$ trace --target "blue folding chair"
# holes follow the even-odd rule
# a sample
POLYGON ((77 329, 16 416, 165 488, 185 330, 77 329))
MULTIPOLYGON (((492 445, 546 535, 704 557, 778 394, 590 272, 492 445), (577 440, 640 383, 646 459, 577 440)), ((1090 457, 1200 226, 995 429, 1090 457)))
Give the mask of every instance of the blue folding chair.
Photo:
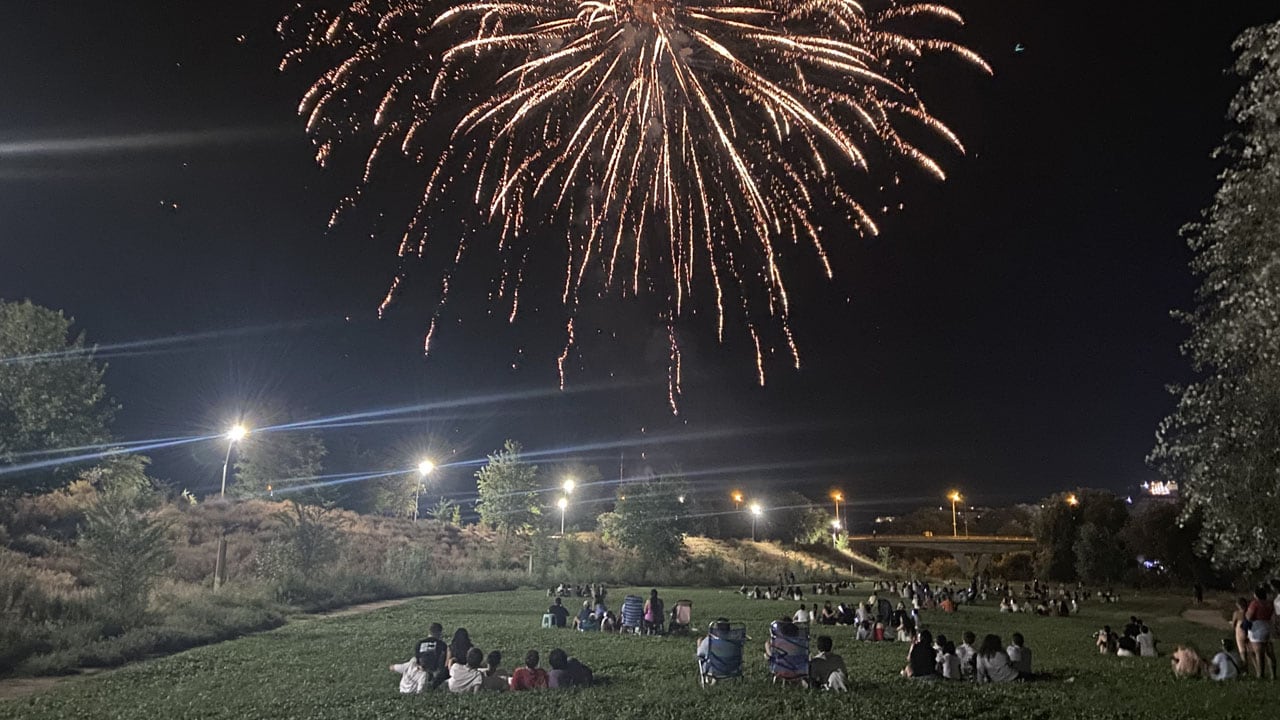
POLYGON ((624 599, 621 610, 621 628, 623 632, 641 633, 644 625, 643 616, 644 601, 639 595, 627 595, 624 599))
POLYGON ((807 626, 786 622, 776 621, 770 625, 770 651, 768 659, 769 671, 774 682, 795 683, 807 686, 809 674, 809 638, 807 626))
POLYGON ((729 623, 722 621, 715 621, 708 628, 708 642, 706 654, 698 656, 700 686, 704 688, 721 680, 732 678, 743 679, 743 658, 746 635, 745 625, 738 623, 729 623))

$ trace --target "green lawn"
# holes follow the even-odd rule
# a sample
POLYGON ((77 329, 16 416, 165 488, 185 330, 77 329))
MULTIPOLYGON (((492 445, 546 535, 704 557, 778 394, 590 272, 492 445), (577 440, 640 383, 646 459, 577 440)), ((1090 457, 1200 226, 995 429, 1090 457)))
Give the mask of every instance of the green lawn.
MULTIPOLYGON (((966 608, 954 616, 926 613, 925 626, 957 639, 964 629, 1003 635, 1021 630, 1034 652, 1037 671, 1051 676, 1043 682, 994 687, 957 683, 911 683, 896 677, 905 659, 906 644, 854 642, 849 628, 829 628, 850 667, 850 694, 836 695, 775 687, 766 682, 760 651, 769 619, 794 610, 791 602, 750 601, 728 590, 668 589, 662 593, 668 603, 686 597, 694 601, 695 627, 721 615, 747 622, 750 634, 747 681, 700 690, 695 679, 694 639, 608 636, 538 628, 540 616, 547 603, 544 592, 518 591, 422 600, 360 616, 295 623, 277 630, 132 666, 97 677, 75 679, 37 696, 0 702, 0 718, 333 718, 337 719, 413 717, 612 719, 812 717, 885 718, 895 720, 960 717, 1013 719, 1079 717, 1260 718, 1273 716, 1280 701, 1280 683, 1245 681, 1227 684, 1174 681, 1165 660, 1122 659, 1095 654, 1090 634, 1105 622, 1119 628, 1131 613, 1141 613, 1168 652, 1176 642, 1191 640, 1204 652, 1215 646, 1219 632, 1178 619, 1182 600, 1149 596, 1118 604, 1085 606, 1078 617, 1067 619, 1001 615, 989 607, 966 608), (529 648, 562 647, 592 666, 605 685, 582 691, 401 697, 389 664, 407 659, 412 644, 432 621, 467 627, 482 650, 501 649, 508 667, 529 648)), ((625 589, 610 590, 610 605, 619 605, 625 589)))

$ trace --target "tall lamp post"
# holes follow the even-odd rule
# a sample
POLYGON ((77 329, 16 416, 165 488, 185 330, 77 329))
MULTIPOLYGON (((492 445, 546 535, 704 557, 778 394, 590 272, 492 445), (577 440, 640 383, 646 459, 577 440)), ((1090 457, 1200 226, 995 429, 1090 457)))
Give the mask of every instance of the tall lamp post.
POLYGON ((565 532, 565 519, 569 502, 567 497, 561 496, 558 501, 557 505, 561 512, 561 530, 560 535, 562 539, 565 532))
POLYGON ((740 510, 742 504, 744 500, 743 494, 739 491, 733 491, 731 494, 731 498, 734 503, 735 507, 735 511, 740 510))
POLYGON ((956 511, 957 503, 963 499, 961 495, 958 491, 953 490, 947 498, 951 501, 953 520, 953 537, 958 537, 957 509, 956 511))
POLYGON ((762 513, 762 508, 758 502, 753 502, 749 507, 752 519, 752 541, 756 541, 756 520, 762 513))
POLYGON ((831 522, 833 539, 833 547, 838 546, 838 538, 842 525, 840 519, 836 519, 831 522))
MULTIPOLYGON (((225 436, 227 443, 227 450, 224 460, 221 479, 220 499, 225 499, 225 493, 229 471, 229 463, 232 451, 235 445, 246 437, 249 431, 243 424, 237 424, 228 430, 225 436)), ((218 589, 225 583, 227 546, 225 526, 217 544, 215 560, 214 589, 218 589)))
POLYGON ((417 483, 415 495, 415 505, 413 515, 414 522, 417 522, 419 518, 420 498, 421 494, 425 488, 426 479, 434 472, 436 466, 431 459, 424 458, 418 463, 417 470, 419 477, 419 482, 417 483))
POLYGON ((842 492, 837 490, 833 492, 831 496, 835 505, 835 518, 836 522, 840 522, 840 503, 844 501, 844 497, 842 492))

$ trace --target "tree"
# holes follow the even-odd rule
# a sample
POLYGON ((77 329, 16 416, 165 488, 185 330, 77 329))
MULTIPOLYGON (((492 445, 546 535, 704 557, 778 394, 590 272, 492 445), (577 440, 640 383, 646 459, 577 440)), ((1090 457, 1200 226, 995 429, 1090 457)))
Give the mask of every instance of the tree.
POLYGON ((1126 553, 1115 532, 1091 522, 1085 522, 1079 527, 1073 547, 1076 578, 1084 582, 1102 584, 1112 583, 1120 579, 1129 563, 1126 553))
POLYGON ((1191 269, 1202 278, 1193 311, 1177 315, 1191 327, 1191 335, 1182 348, 1199 378, 1181 390, 1175 411, 1160 424, 1150 462, 1167 478, 1176 482, 1187 501, 1186 513, 1199 512, 1203 523, 1202 535, 1216 565, 1268 570, 1280 560, 1280 395, 1280 22, 1245 31, 1233 45, 1239 54, 1234 69, 1243 82, 1228 110, 1234 126, 1216 155, 1227 162, 1214 200, 1200 221, 1182 229, 1194 256, 1191 269))
POLYGON ((174 560, 168 534, 168 527, 147 514, 138 496, 129 492, 117 489, 105 491, 87 512, 79 543, 88 577, 97 589, 99 605, 108 617, 122 626, 137 624, 144 617, 153 585, 174 560))
POLYGON ((782 541, 808 543, 829 538, 832 529, 830 524, 832 517, 825 510, 825 506, 821 507, 814 504, 812 500, 797 492, 789 491, 772 498, 768 508, 766 530, 765 535, 782 541))
POLYGON ((665 562, 677 557, 682 553, 686 522, 685 505, 679 501, 686 493, 683 482, 679 480, 652 479, 629 485, 625 498, 620 497, 613 512, 602 515, 599 520, 601 532, 606 540, 637 551, 644 559, 653 562, 665 562))
POLYGON ((1132 515, 1120 536, 1130 554, 1139 560, 1157 561, 1164 570, 1165 578, 1170 581, 1207 583, 1216 580, 1207 560, 1196 552, 1201 526, 1197 512, 1187 516, 1184 505, 1165 502, 1154 502, 1132 515))
POLYGON ((513 531, 526 531, 535 525, 541 513, 538 495, 540 490, 537 467, 523 460, 521 456, 522 447, 518 442, 508 439, 501 450, 489 455, 487 464, 476 472, 479 499, 477 505, 481 521, 509 533, 513 531))
POLYGON ((1080 580, 1090 582, 1104 582, 1108 580, 1090 575, 1080 575, 1080 567, 1110 569, 1113 563, 1124 564, 1125 556, 1118 537, 1128 518, 1125 502, 1113 493, 1097 490, 1079 489, 1074 492, 1057 494, 1044 500, 1039 514, 1034 521, 1034 533, 1038 543, 1037 560, 1038 572, 1047 579, 1062 582, 1080 580), (1110 552, 1117 554, 1115 558, 1101 558, 1094 556, 1085 559, 1082 566, 1079 552, 1082 548, 1092 553, 1101 548, 1101 536, 1110 538, 1110 552), (1092 525, 1086 544, 1080 545, 1081 529, 1086 525, 1092 525))
POLYGON ((275 492, 300 501, 316 503, 330 499, 337 491, 328 491, 318 483, 317 477, 323 472, 323 460, 327 452, 324 443, 317 434, 298 432, 266 432, 247 436, 235 462, 236 474, 234 481, 227 489, 238 497, 264 496, 275 492))
MULTIPOLYGON (((108 398, 103 379, 106 367, 94 360, 94 348, 86 346, 84 333, 72 335, 73 320, 59 312, 27 302, 0 302, 0 465, 22 464, 26 453, 100 444, 108 440, 108 427, 117 406, 108 398)), ((74 468, 62 463, 54 467, 36 467, 6 476, 0 492, 37 493, 64 486, 75 478, 74 468)))

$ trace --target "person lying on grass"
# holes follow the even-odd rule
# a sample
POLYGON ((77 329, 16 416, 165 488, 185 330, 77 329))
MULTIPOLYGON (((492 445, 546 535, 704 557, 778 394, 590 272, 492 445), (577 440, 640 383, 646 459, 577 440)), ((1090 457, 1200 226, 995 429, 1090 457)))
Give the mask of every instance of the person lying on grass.
POLYGON ((475 692, 482 688, 486 675, 484 668, 484 654, 479 648, 473 647, 468 650, 465 663, 456 663, 450 666, 450 673, 448 683, 448 689, 452 692, 458 693, 475 692))
POLYGON ((512 690, 518 691, 523 690, 544 689, 548 687, 548 676, 546 671, 538 667, 540 659, 538 651, 530 649, 526 654, 524 665, 513 672, 510 683, 512 690))
POLYGON ((429 671, 429 661, 421 647, 419 643, 415 648, 415 656, 404 663, 390 665, 390 670, 401 675, 399 690, 401 694, 419 694, 428 684, 430 678, 429 671))

